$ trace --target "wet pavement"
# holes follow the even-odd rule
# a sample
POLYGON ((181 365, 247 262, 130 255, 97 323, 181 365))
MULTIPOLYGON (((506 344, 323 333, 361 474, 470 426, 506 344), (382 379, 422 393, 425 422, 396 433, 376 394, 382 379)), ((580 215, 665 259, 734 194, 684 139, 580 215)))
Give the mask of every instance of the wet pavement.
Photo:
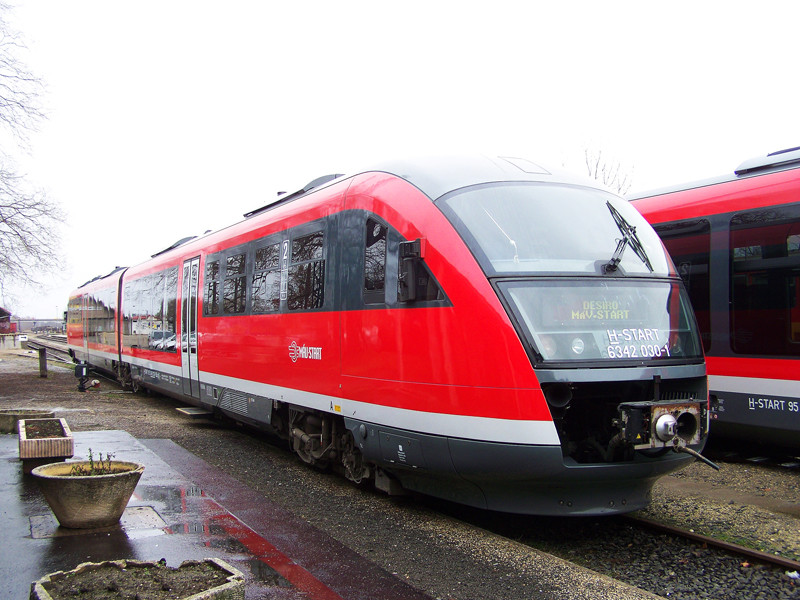
POLYGON ((118 526, 103 529, 73 530, 60 527, 42 496, 33 477, 22 474, 17 435, 0 435, 0 515, 3 523, 0 550, 0 599, 28 599, 31 582, 57 570, 71 570, 80 563, 119 559, 156 560, 164 558, 169 566, 178 566, 183 560, 215 557, 223 559, 246 574, 248 599, 383 600, 427 600, 426 596, 312 526, 269 501, 231 477, 167 439, 137 440, 125 431, 74 432, 76 459, 88 456, 90 447, 94 453, 112 451, 115 459, 144 463, 145 471, 118 526))

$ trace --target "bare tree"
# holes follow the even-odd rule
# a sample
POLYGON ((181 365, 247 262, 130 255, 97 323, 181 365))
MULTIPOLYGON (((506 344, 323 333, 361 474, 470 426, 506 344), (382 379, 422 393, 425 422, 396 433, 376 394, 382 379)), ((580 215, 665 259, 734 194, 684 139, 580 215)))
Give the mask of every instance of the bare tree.
POLYGON ((596 180, 600 181, 609 188, 623 196, 629 190, 632 184, 632 175, 625 169, 621 166, 619 162, 607 159, 600 150, 594 151, 595 150, 585 149, 585 162, 589 175, 596 180))
POLYGON ((24 190, 25 184, 23 178, 15 173, 0 166, 0 293, 4 293, 8 284, 35 284, 39 273, 51 271, 57 264, 58 239, 56 233, 60 211, 42 192, 29 192, 24 190))
POLYGON ((27 139, 27 135, 43 117, 38 101, 42 85, 40 80, 30 73, 16 54, 25 49, 19 34, 12 30, 6 18, 11 9, 7 4, 0 2, 0 122, 6 131, 23 140, 27 139))
MULTIPOLYGON (((19 174, 7 148, 0 148, 0 297, 6 297, 9 285, 20 286, 38 283, 38 279, 55 267, 59 242, 58 227, 63 217, 60 208, 41 191, 33 190, 23 175, 19 174)), ((16 142, 17 149, 26 147, 29 134, 43 117, 38 101, 42 86, 41 82, 29 72, 16 55, 25 48, 18 34, 11 29, 6 18, 11 8, 7 4, 0 2, 0 129, 10 135, 3 137, 16 142)))

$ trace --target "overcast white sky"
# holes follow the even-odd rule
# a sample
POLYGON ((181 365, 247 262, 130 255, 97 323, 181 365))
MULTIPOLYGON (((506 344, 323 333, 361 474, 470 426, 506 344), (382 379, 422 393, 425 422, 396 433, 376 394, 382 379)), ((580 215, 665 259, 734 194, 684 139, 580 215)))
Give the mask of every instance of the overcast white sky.
POLYGON ((17 315, 44 318, 62 314, 70 289, 117 266, 136 264, 178 239, 229 224, 284 190, 292 191, 321 174, 350 171, 388 156, 467 150, 523 156, 542 163, 583 171, 583 149, 597 149, 633 173, 633 191, 729 173, 744 159, 800 144, 800 80, 797 63, 800 4, 797 0, 632 2, 507 1, 295 2, 112 1, 16 0, 11 22, 24 34, 28 50, 20 57, 44 81, 47 115, 27 154, 17 153, 19 169, 69 213, 63 231, 64 266, 43 291, 17 290, 18 302, 5 301, 17 315))

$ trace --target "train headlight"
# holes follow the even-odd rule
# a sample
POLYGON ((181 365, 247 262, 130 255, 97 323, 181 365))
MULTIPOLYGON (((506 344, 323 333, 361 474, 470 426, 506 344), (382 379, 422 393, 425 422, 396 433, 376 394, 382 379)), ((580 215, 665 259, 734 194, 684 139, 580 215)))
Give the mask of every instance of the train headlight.
POLYGON ((585 348, 585 342, 580 338, 573 339, 571 344, 571 348, 574 354, 578 354, 578 355, 582 354, 585 348))
POLYGON ((545 399, 550 406, 558 409, 566 407, 572 399, 573 395, 571 387, 565 383, 560 382, 548 385, 544 389, 545 399))

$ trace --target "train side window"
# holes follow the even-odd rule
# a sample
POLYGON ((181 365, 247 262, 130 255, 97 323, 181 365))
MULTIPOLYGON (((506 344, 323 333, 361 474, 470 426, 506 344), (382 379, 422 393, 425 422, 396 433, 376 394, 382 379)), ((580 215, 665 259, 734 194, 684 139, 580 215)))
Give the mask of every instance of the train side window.
POLYGON ((147 347, 152 350, 160 350, 163 343, 163 333, 161 330, 163 326, 164 316, 165 282, 165 272, 160 272, 147 276, 146 295, 149 305, 147 329, 148 339, 147 347))
POLYGON ((262 271, 279 267, 279 249, 280 243, 275 243, 268 246, 256 249, 254 271, 262 271))
POLYGON ((68 322, 67 320, 68 325, 82 325, 82 307, 84 295, 79 295, 69 299, 68 305, 68 322))
POLYGON ((226 262, 226 278, 232 276, 245 274, 245 255, 244 253, 227 257, 226 262))
POLYGON ((115 346, 116 316, 116 290, 112 288, 98 291, 88 296, 88 314, 87 325, 89 341, 98 344, 110 346, 115 346))
POLYGON ((150 312, 150 318, 147 324, 147 348, 162 352, 176 352, 176 328, 178 268, 173 267, 151 275, 145 278, 145 294, 149 296, 150 312))
POLYGON ((275 243, 268 246, 256 249, 255 256, 254 272, 252 278, 252 312, 257 313, 278 312, 280 308, 280 243, 275 243))
POLYGON ((203 315, 214 315, 219 313, 219 278, 220 272, 218 259, 206 263, 205 286, 205 290, 203 302, 203 315))
POLYGON ((176 329, 178 282, 178 267, 173 267, 125 283, 123 290, 123 328, 122 343, 124 347, 146 349, 163 352, 176 352, 176 329))
POLYGON ((663 241, 688 292, 695 314, 700 332, 704 350, 707 354, 711 346, 710 317, 710 296, 711 292, 709 263, 711 238, 709 221, 705 219, 667 223, 655 225, 655 229, 663 241))
POLYGON ((167 270, 165 280, 164 300, 165 306, 165 319, 164 319, 162 340, 159 349, 168 352, 177 352, 177 316, 178 276, 179 272, 178 267, 174 267, 167 270))
POLYGON ((301 237, 295 238, 292 242, 292 263, 321 259, 323 255, 323 246, 324 236, 322 231, 318 231, 301 237))
POLYGON ((246 306, 246 279, 245 275, 246 255, 243 253, 227 257, 226 262, 226 269, 222 292, 222 305, 223 313, 230 314, 244 313, 246 306))
POLYGON ((785 207, 754 210, 733 215, 730 224, 730 306, 731 348, 734 353, 785 356, 800 356, 800 247, 800 206, 785 207))
POLYGON ((324 235, 322 230, 293 239, 291 246, 291 264, 288 270, 288 283, 287 306, 289 310, 305 310, 321 308, 324 304, 325 263, 324 256, 324 235))
POLYGON ((138 347, 137 343, 132 337, 134 331, 138 305, 138 286, 136 280, 131 281, 129 280, 124 283, 122 304, 123 312, 123 346, 128 347, 138 347))
POLYGON ((365 258, 364 267, 364 301, 368 304, 385 302, 386 253, 387 243, 386 245, 388 227, 374 219, 368 218, 366 222, 365 258))

